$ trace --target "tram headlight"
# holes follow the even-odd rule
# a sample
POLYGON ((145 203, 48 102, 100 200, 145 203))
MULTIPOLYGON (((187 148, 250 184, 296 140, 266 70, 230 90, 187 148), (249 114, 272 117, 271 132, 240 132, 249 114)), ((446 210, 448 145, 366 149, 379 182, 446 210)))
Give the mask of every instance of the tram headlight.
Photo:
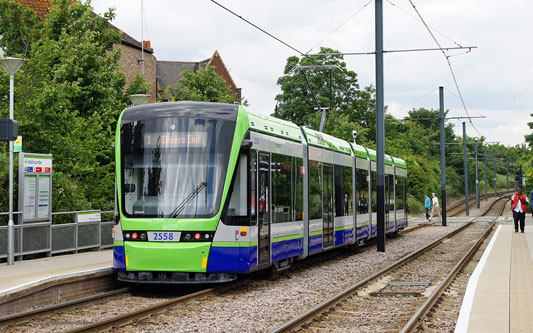
POLYGON ((148 241, 147 231, 126 231, 124 232, 123 233, 123 239, 126 241, 148 241))
POLYGON ((185 242, 203 242, 212 241, 212 240, 214 236, 214 232, 193 231, 189 231, 187 232, 182 232, 181 238, 180 241, 185 242))

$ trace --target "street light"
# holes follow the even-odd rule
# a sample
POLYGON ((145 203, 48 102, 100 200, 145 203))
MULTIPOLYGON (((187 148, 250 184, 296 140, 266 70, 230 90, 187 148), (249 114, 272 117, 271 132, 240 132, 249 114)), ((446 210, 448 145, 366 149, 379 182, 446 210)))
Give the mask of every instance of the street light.
MULTIPOLYGON (((9 141, 9 209, 8 232, 7 265, 14 265, 14 234, 13 211, 13 141, 9 141)), ((14 76, 26 60, 19 58, 8 57, 0 59, 0 65, 10 76, 10 119, 14 121, 14 76)))
POLYGON ((129 100, 130 99, 134 106, 145 104, 148 99, 151 96, 148 94, 131 94, 133 95, 128 95, 129 100))

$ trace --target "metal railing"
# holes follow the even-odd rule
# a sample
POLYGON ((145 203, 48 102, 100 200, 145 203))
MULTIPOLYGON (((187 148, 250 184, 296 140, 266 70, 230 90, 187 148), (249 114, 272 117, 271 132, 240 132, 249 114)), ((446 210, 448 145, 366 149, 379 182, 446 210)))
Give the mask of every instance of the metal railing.
MULTIPOLYGON (((92 249, 101 250, 113 247, 112 230, 114 225, 113 218, 113 211, 99 211, 89 210, 87 211, 81 211, 59 212, 52 213, 52 221, 38 222, 27 222, 15 224, 14 229, 15 246, 14 253, 17 260, 22 260, 24 255, 37 254, 45 253, 48 257, 57 254, 69 252, 76 253, 81 250, 92 249), (104 215, 111 215, 110 221, 98 221, 78 222, 77 213, 100 213, 100 216, 104 215), (57 220, 61 220, 61 223, 54 223, 54 216, 57 220), (72 215, 72 219, 68 219, 68 215, 72 215)), ((0 227, 0 259, 7 258, 7 225, 0 227)), ((22 212, 14 212, 13 214, 18 217, 22 212)), ((9 214, 7 213, 0 213, 0 216, 9 214)))

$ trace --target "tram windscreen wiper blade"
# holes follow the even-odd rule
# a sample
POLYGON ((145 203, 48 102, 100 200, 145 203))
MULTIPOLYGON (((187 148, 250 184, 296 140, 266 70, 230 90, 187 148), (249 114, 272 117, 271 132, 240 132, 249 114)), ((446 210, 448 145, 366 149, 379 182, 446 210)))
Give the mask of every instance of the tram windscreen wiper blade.
POLYGON ((206 186, 207 188, 207 182, 202 182, 201 184, 196 187, 194 191, 187 196, 168 216, 170 218, 176 218, 192 199, 193 200, 206 186))

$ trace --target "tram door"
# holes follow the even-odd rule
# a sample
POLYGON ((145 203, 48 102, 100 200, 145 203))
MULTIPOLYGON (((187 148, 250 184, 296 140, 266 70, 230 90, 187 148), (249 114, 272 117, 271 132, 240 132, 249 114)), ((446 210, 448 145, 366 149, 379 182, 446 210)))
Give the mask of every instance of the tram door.
POLYGON ((333 165, 324 164, 323 167, 323 231, 323 248, 329 247, 334 245, 334 205, 333 188, 334 190, 333 165))
POLYGON ((266 153, 259 153, 259 164, 258 183, 259 205, 259 214, 258 231, 259 235, 258 244, 258 263, 259 265, 270 262, 270 154, 266 153))

